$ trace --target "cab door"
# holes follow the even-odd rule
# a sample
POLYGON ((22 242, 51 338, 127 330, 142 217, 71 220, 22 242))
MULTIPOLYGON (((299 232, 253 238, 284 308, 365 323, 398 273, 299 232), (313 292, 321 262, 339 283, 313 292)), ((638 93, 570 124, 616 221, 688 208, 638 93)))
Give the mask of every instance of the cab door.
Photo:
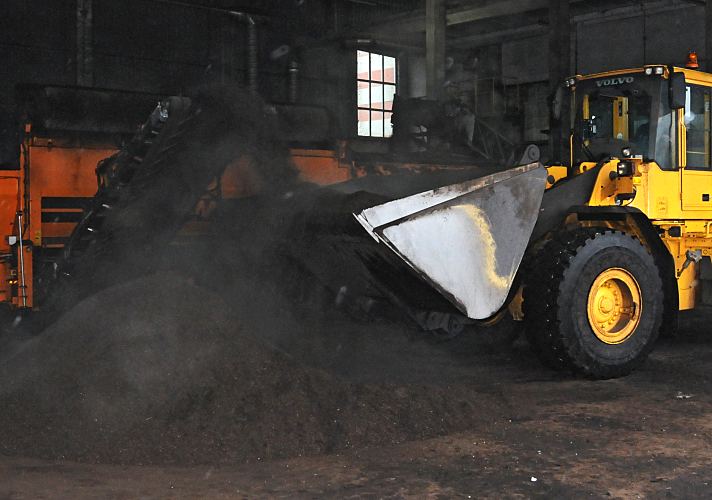
POLYGON ((686 106, 684 111, 685 139, 682 145, 684 149, 684 165, 682 169, 682 185, 681 202, 683 212, 691 212, 687 218, 709 218, 712 214, 712 161, 710 149, 711 125, 710 100, 712 92, 709 88, 690 84, 687 88, 686 106))

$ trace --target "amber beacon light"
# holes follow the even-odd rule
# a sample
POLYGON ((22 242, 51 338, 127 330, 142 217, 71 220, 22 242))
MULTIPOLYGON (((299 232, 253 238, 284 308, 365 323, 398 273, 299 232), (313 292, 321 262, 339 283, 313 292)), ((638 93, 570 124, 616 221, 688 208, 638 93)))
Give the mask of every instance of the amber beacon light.
POLYGON ((691 69, 697 69, 699 68, 698 57, 696 51, 690 51, 688 54, 686 64, 686 68, 691 69))

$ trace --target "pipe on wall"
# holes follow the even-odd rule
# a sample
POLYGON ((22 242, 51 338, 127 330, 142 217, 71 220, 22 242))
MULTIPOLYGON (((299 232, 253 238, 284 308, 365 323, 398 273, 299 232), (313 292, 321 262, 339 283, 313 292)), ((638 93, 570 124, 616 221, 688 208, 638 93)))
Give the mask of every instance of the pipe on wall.
POLYGON ((93 0, 77 0, 76 5, 76 32, 77 36, 76 65, 76 84, 82 86, 94 86, 93 41, 93 0))
POLYGON ((258 41, 257 22, 267 20, 267 17, 241 11, 198 5, 178 0, 151 0, 155 2, 195 9, 216 12, 230 16, 238 21, 247 25, 247 69, 246 78, 248 87, 254 91, 258 91, 258 41))
POLYGON ((248 16, 247 19, 247 83, 249 88, 253 91, 257 92, 258 88, 258 36, 256 22, 252 17, 248 16))

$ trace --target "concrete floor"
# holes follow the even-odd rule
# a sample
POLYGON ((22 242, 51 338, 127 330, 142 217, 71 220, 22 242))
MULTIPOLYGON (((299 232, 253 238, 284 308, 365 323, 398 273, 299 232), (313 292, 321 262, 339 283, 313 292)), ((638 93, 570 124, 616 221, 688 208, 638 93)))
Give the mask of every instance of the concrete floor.
MULTIPOLYGON (((156 467, 98 465, 44 461, 28 458, 0 457, 0 498, 186 498, 298 497, 413 496, 474 498, 512 496, 539 497, 664 497, 683 498, 712 496, 712 392, 712 337, 709 330, 712 311, 706 310, 684 315, 680 335, 674 339, 663 339, 643 367, 627 378, 605 381, 589 381, 547 371, 535 361, 523 340, 510 347, 498 350, 484 347, 470 336, 443 343, 402 341, 402 336, 387 337, 378 343, 361 342, 362 350, 349 349, 351 357, 370 358, 372 368, 361 369, 357 378, 372 382, 379 380, 396 386, 428 383, 472 388, 472 397, 487 401, 485 414, 473 415, 472 428, 464 432, 380 447, 352 450, 343 453, 228 466, 156 467)), ((376 334, 376 329, 363 332, 365 340, 376 334)))

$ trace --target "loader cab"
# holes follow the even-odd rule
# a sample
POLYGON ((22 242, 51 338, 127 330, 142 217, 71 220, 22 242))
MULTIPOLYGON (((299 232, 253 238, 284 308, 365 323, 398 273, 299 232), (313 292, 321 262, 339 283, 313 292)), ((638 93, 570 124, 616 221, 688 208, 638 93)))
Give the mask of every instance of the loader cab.
POLYGON ((688 68, 654 65, 641 68, 570 78, 566 83, 570 89, 575 112, 572 124, 572 136, 571 161, 574 168, 586 162, 595 163, 608 158, 620 158, 624 149, 641 158, 644 163, 655 164, 657 173, 651 174, 645 199, 641 193, 630 205, 642 210, 652 219, 687 218, 708 218, 708 213, 712 208, 712 74, 688 68))
POLYGON ((669 105, 667 80, 663 77, 664 67, 657 67, 587 76, 567 81, 567 85, 572 89, 572 98, 576 112, 572 126, 572 165, 578 165, 584 162, 596 162, 609 157, 618 157, 623 149, 629 149, 632 154, 655 160, 662 169, 675 169, 674 161, 675 127, 672 111, 669 105))
POLYGON ((684 68, 674 68, 657 65, 633 70, 619 71, 568 79, 566 84, 572 90, 572 101, 575 111, 572 121, 572 165, 620 156, 622 149, 627 148, 634 154, 654 162, 663 170, 712 170, 712 74, 684 68))

